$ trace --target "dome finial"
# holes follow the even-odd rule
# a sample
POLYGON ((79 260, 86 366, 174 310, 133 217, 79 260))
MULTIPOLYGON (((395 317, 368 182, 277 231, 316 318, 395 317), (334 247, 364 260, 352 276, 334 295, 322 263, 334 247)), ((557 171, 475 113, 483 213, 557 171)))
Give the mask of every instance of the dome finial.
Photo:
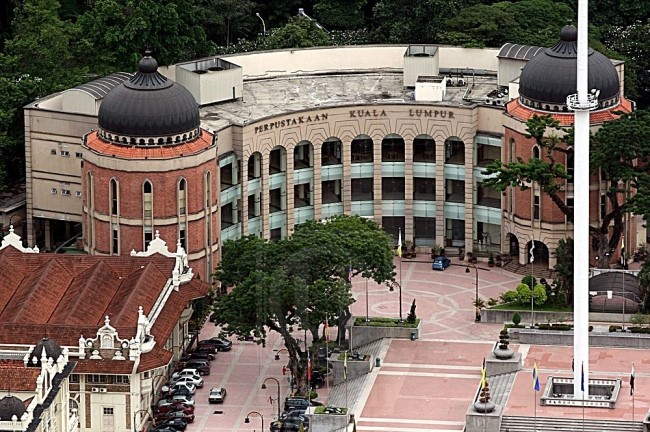
POLYGON ((144 56, 138 63, 138 72, 145 74, 150 73, 154 73, 157 71, 158 65, 157 61, 152 57, 152 51, 148 47, 145 51, 144 56))
POLYGON ((560 40, 566 42, 575 42, 577 41, 578 33, 577 28, 569 23, 565 26, 562 29, 560 33, 560 40))

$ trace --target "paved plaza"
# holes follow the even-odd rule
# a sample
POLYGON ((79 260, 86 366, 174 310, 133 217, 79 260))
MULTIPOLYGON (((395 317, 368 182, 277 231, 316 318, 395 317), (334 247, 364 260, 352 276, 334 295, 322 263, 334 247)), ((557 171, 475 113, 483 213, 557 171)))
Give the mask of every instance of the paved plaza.
MULTIPOLYGON (((348 381, 347 393, 342 384, 333 389, 319 389, 319 400, 337 405, 347 404, 355 414, 358 431, 383 432, 462 431, 465 424, 465 412, 478 391, 482 360, 493 348, 502 324, 474 323, 475 272, 466 273, 464 264, 453 258, 453 265, 444 271, 432 271, 429 262, 403 261, 401 268, 402 314, 406 318, 412 302, 416 298, 417 316, 423 320, 423 332, 420 340, 385 340, 370 347, 383 363, 366 377, 348 381)), ((275 360, 276 351, 283 346, 277 334, 272 333, 265 348, 251 342, 235 341, 232 351, 221 353, 213 363, 211 376, 205 377, 205 388, 196 392, 196 420, 187 430, 215 432, 262 431, 261 418, 254 414, 250 416, 250 423, 244 422, 248 413, 255 411, 264 416, 264 430, 268 431, 270 423, 277 418, 277 379, 280 386, 280 401, 289 394, 287 377, 282 374, 282 366, 287 363, 286 354, 280 353, 280 360, 275 360), (206 400, 210 387, 224 386, 229 393, 223 405, 209 405, 206 400), (267 388, 262 390, 261 385, 266 380, 267 388)), ((593 377, 604 376, 622 378, 623 386, 616 410, 585 409, 586 418, 608 418, 632 420, 632 398, 629 394, 629 377, 631 362, 635 361, 637 382, 634 403, 634 417, 638 422, 645 416, 650 400, 650 392, 644 388, 650 376, 650 358, 642 350, 591 348, 591 369, 593 377)), ((532 389, 532 363, 537 360, 543 388, 548 375, 571 376, 572 347, 513 345, 524 357, 524 368, 516 376, 503 414, 515 416, 533 416, 535 393, 532 389)), ((351 308, 354 315, 365 316, 367 297, 369 315, 374 316, 399 317, 398 290, 391 292, 386 286, 368 282, 357 276, 353 281, 353 292, 356 302, 351 308)), ((479 263, 479 296, 486 300, 516 286, 522 277, 497 268, 483 269, 479 263)), ((559 417, 582 418, 582 408, 551 408, 537 405, 537 415, 541 417, 559 417)), ((201 339, 217 335, 218 329, 209 321, 201 332, 201 339)))

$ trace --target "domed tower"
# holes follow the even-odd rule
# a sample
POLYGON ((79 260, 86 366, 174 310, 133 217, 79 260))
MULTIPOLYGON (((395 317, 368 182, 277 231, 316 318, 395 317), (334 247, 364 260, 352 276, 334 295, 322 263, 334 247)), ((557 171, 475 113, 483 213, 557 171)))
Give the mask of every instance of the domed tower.
MULTIPOLYGON (((577 27, 567 26, 561 30, 559 42, 552 47, 541 51, 524 66, 519 79, 519 96, 506 105, 506 115, 510 118, 505 122, 502 158, 503 162, 513 162, 520 158, 526 161, 532 158, 547 159, 544 150, 539 148, 533 138, 528 137, 526 122, 535 115, 550 115, 559 122, 562 127, 572 127, 575 115, 567 108, 567 96, 577 93, 577 27)), ((554 252, 560 239, 571 236, 573 225, 567 221, 565 215, 546 193, 542 193, 538 184, 529 184, 529 190, 522 191, 518 188, 509 188, 504 201, 503 236, 503 250, 518 258, 520 264, 530 263, 531 248, 535 257, 534 266, 539 269, 555 267, 554 252)), ((598 107, 590 112, 590 127, 594 133, 604 122, 618 118, 617 112, 628 112, 632 110, 632 103, 623 97, 619 76, 623 72, 618 70, 611 60, 599 52, 589 49, 588 60, 588 88, 598 101, 598 107)), ((590 223, 599 225, 601 195, 597 177, 592 177, 590 223)), ((555 162, 565 166, 569 174, 573 173, 573 152, 571 148, 564 148, 553 155, 555 162)), ((573 180, 567 180, 559 195, 570 209, 573 205, 573 180)), ((563 131, 555 131, 561 135, 563 131)))
POLYGON ((12 421, 13 417, 20 420, 26 410, 25 404, 22 400, 15 396, 9 395, 5 395, 0 401, 0 421, 12 421))
POLYGON ((82 169, 84 234, 84 249, 91 254, 116 255, 129 255, 132 250, 144 251, 157 232, 174 249, 173 244, 179 242, 188 254, 190 264, 203 280, 212 273, 217 262, 219 223, 218 214, 218 173, 216 136, 201 128, 198 105, 187 89, 160 74, 155 60, 148 51, 140 61, 135 75, 109 92, 102 102, 98 114, 98 130, 85 135, 83 145, 86 150, 82 169))
POLYGON ((33 367, 40 367, 42 356, 45 351, 45 357, 48 359, 52 358, 55 363, 58 359, 63 353, 62 349, 58 343, 52 339, 48 338, 43 338, 36 344, 30 356, 28 366, 33 367))

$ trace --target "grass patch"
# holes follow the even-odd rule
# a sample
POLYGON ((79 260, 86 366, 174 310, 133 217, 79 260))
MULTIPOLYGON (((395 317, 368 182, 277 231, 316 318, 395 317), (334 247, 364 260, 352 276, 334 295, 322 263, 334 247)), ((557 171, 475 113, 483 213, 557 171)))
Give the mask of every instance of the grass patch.
MULTIPOLYGON (((494 306, 489 308, 493 310, 501 310, 524 311, 530 311, 531 309, 530 305, 524 305, 514 302, 516 303, 507 303, 494 306)), ((534 307, 534 311, 537 312, 543 311, 550 312, 562 312, 573 313, 573 307, 553 305, 544 304, 546 305, 536 306, 534 307)))
POLYGON ((419 317, 414 323, 410 323, 405 320, 403 322, 399 322, 399 319, 395 318, 383 318, 371 317, 369 322, 366 321, 364 317, 356 317, 354 326, 388 327, 417 328, 420 321, 419 317))

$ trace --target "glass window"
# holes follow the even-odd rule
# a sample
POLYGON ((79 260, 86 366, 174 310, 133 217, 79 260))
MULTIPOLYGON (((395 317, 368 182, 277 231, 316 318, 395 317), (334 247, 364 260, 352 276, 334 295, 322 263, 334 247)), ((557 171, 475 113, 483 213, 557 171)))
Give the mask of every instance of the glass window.
POLYGON ((435 163, 435 140, 431 136, 425 135, 420 135, 414 139, 413 144, 413 162, 422 162, 435 163))
POLYGON ((373 182, 373 178, 362 178, 358 179, 351 179, 351 201, 372 201, 374 198, 373 182))
POLYGON ((352 140, 351 147, 351 155, 352 163, 368 163, 373 162, 373 158, 374 144, 372 140, 369 136, 365 135, 361 135, 352 140))

